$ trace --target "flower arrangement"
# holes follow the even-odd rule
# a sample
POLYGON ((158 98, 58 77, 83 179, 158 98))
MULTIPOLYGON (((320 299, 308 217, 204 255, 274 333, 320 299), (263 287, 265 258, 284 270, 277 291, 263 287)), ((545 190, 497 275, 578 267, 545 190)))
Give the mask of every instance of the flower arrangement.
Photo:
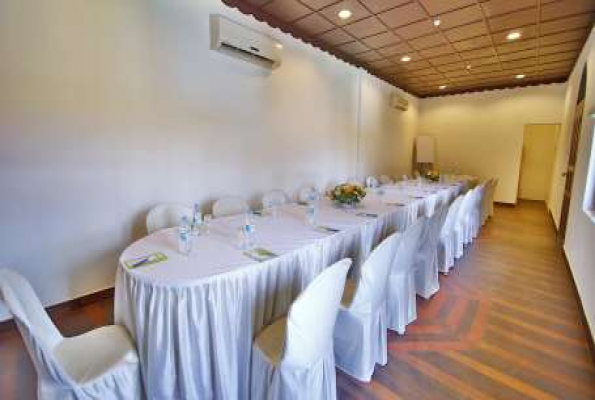
POLYGON ((439 171, 435 170, 429 170, 423 173, 425 174, 423 175, 425 179, 435 182, 439 181, 440 177, 440 175, 439 171))
POLYGON ((358 185, 352 184, 342 184, 337 186, 329 192, 329 198, 339 205, 345 205, 352 206, 360 202, 366 195, 365 189, 358 185))

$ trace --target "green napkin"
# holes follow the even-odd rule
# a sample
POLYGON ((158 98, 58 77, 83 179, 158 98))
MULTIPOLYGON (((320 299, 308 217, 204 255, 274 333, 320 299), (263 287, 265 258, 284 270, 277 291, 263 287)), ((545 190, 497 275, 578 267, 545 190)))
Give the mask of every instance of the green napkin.
POLYGON ((161 252, 157 252, 151 254, 147 256, 138 257, 124 262, 124 266, 129 269, 134 269, 142 266, 146 266, 155 264, 167 260, 167 256, 161 252))
POLYGON ((275 253, 263 248, 257 247, 258 248, 251 249, 244 252, 243 254, 248 257, 256 261, 260 262, 268 260, 279 256, 275 253))

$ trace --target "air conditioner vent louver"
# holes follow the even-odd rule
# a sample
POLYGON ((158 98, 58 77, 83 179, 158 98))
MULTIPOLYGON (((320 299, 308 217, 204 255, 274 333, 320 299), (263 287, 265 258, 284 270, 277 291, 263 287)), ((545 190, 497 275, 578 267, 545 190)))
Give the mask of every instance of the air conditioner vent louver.
POLYGON ((274 69, 281 65, 281 50, 278 42, 272 38, 259 32, 253 30, 228 19, 220 15, 211 15, 211 48, 222 53, 254 64, 267 69, 274 69))

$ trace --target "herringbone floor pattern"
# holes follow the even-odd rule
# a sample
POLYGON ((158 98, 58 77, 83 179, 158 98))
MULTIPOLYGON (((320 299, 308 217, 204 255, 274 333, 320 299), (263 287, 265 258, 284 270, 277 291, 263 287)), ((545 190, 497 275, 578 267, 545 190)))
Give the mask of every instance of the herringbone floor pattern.
POLYGON ((504 399, 508 400, 525 399, 595 399, 595 368, 587 346, 585 328, 582 324, 570 277, 567 273, 561 252, 556 242, 555 231, 542 202, 523 202, 515 207, 498 207, 494 218, 487 223, 474 243, 466 249, 465 254, 448 276, 441 277, 441 291, 428 301, 418 300, 418 320, 409 326, 404 337, 389 333, 389 362, 386 367, 378 368, 371 384, 362 384, 340 373, 338 377, 339 397, 343 399, 504 399))
MULTIPOLYGON (((542 203, 524 202, 513 208, 498 206, 495 217, 483 228, 478 239, 470 246, 449 276, 441 277, 441 291, 430 300, 418 302, 418 320, 408 327, 405 337, 389 333, 389 362, 386 367, 378 368, 370 384, 362 384, 339 372, 337 378, 339 399, 406 399, 423 400, 464 399, 482 400, 487 399, 595 399, 595 368, 589 353, 585 334, 569 276, 566 271, 551 222, 542 203)), ((35 372, 17 332, 11 330, 0 332, 0 400, 35 399, 35 372)), ((112 300, 104 300, 69 310, 62 310, 51 315, 65 335, 77 334, 111 322, 112 300)))

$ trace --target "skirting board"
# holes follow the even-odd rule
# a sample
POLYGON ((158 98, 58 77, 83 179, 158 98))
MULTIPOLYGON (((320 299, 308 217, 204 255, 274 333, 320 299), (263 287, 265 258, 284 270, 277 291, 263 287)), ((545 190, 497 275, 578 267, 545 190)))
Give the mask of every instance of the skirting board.
MULTIPOLYGON (((76 309, 94 302, 114 296, 114 288, 109 288, 70 300, 48 307, 47 310, 50 315, 54 314, 58 314, 62 311, 76 309)), ((0 332, 2 332, 13 329, 17 329, 12 318, 4 321, 0 322, 0 332)))

